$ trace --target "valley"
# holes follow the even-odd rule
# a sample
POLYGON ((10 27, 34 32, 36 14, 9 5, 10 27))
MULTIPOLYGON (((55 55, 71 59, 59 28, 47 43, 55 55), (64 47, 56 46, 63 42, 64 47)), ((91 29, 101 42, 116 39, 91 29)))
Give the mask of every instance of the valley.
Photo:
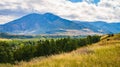
MULTIPOLYGON (((120 57, 120 34, 116 34, 112 35, 103 35, 100 40, 99 42, 95 43, 91 44, 93 45, 88 45, 81 47, 80 47, 75 50, 69 52, 53 55, 47 56, 37 57, 28 61, 28 62, 26 61, 16 62, 15 66, 14 64, 5 63, 7 64, 3 63, 5 64, 0 64, 0 66, 4 67, 8 66, 6 67, 57 67, 55 66, 60 67, 67 67, 65 66, 74 67, 79 67, 77 66, 88 67, 95 66, 99 67, 103 66, 102 67, 112 66, 110 67, 119 67, 120 65, 120 59, 119 61, 120 57)), ((74 44, 75 46, 75 41, 74 44)))

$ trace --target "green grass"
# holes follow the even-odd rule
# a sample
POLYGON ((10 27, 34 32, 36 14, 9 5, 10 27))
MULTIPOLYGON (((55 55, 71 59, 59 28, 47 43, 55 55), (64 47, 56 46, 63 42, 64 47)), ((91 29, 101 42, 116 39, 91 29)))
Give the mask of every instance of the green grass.
POLYGON ((12 66, 13 65, 8 64, 4 64, 0 65, 0 67, 120 67, 120 42, 119 38, 120 38, 118 35, 113 36, 115 37, 109 37, 109 39, 111 40, 107 41, 108 38, 101 41, 100 42, 89 46, 83 47, 69 53, 65 53, 57 55, 55 55, 47 57, 43 57, 35 58, 32 60, 28 62, 23 61, 12 66))
POLYGON ((9 64, 0 64, 0 67, 13 67, 13 65, 9 64))

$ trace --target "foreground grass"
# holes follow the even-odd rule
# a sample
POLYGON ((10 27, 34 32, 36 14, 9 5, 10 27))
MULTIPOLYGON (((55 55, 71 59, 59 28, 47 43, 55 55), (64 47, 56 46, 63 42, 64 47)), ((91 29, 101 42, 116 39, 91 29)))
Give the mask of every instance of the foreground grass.
POLYGON ((47 58, 42 57, 44 58, 40 59, 42 58, 37 59, 39 58, 29 61, 31 62, 22 62, 17 65, 14 66, 17 67, 120 67, 120 40, 116 38, 120 38, 116 36, 113 37, 112 38, 110 37, 108 42, 107 39, 101 41, 101 42, 91 45, 92 46, 83 47, 79 49, 77 49, 77 50, 70 53, 66 53, 58 55, 54 55, 47 58))
POLYGON ((115 45, 110 45, 98 46, 94 45, 96 46, 90 46, 79 49, 76 51, 71 52, 73 53, 69 53, 58 55, 52 56, 45 59, 36 59, 29 62, 22 62, 18 64, 20 65, 15 65, 15 67, 120 67, 120 44, 113 44, 115 45))
POLYGON ((13 65, 13 66, 9 64, 1 64, 0 67, 120 67, 120 44, 119 35, 118 37, 116 36, 112 37, 110 37, 108 42, 107 39, 102 40, 101 42, 88 46, 80 48, 75 51, 68 53, 64 53, 59 55, 55 55, 48 57, 42 57, 34 59, 28 62, 23 62, 25 61, 15 64, 17 65, 13 65))

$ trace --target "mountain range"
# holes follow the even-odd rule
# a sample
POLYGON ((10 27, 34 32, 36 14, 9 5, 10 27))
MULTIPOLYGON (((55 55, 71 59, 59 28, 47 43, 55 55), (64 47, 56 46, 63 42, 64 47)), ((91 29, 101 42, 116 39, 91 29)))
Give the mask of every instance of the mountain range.
POLYGON ((0 25, 0 32, 4 33, 19 34, 50 34, 65 35, 86 35, 101 34, 119 33, 120 31, 120 23, 110 23, 99 21, 92 22, 80 21, 74 21, 65 19, 51 13, 40 14, 34 13, 30 13, 32 14, 29 14, 20 18, 7 23, 6 24, 0 25))

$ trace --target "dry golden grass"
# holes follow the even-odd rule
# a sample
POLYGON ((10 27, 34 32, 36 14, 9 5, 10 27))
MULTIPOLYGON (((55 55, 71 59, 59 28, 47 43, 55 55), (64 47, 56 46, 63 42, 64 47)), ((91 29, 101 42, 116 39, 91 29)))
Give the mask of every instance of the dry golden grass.
POLYGON ((22 62, 17 65, 14 66, 17 67, 120 67, 120 40, 115 38, 119 38, 118 35, 116 35, 113 37, 108 38, 111 40, 107 41, 107 39, 105 39, 98 43, 85 47, 80 48, 75 51, 69 52, 71 53, 66 53, 58 55, 54 55, 46 58, 47 57, 39 58, 35 59, 30 61, 31 62, 22 62))
POLYGON ((0 41, 6 41, 11 40, 11 39, 0 38, 0 41))

